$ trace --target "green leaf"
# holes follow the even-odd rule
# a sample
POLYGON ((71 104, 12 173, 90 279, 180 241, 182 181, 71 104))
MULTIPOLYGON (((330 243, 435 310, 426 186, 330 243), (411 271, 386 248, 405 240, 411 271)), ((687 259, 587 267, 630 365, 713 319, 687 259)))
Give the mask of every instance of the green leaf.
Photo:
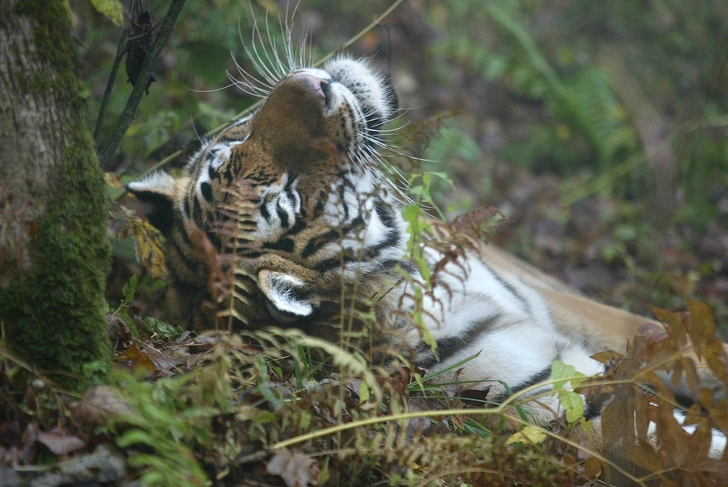
POLYGON ((303 409, 301 412, 301 417, 299 427, 304 431, 308 430, 311 424, 312 420, 312 415, 303 409))
POLYGON ((365 381, 362 381, 360 385, 359 394, 359 398, 360 396, 359 402, 362 403, 366 402, 370 397, 371 396, 368 385, 367 385, 365 381))
POLYGON ((552 365, 551 375, 555 382, 553 386, 554 390, 561 390, 567 382, 571 382, 572 389, 577 387, 587 378, 581 373, 576 371, 574 367, 566 364, 559 360, 556 360, 552 365))
POLYGON ((155 439, 147 433, 141 430, 137 429, 133 429, 126 432, 116 440, 117 445, 123 448, 126 447, 137 444, 144 444, 149 446, 154 447, 156 443, 155 439))
POLYGON ((575 392, 566 390, 561 390, 558 394, 558 398, 562 407, 563 407, 566 412, 566 416, 568 424, 575 424, 584 414, 584 401, 581 395, 575 392))
POLYGON ((266 424, 275 422, 278 418, 271 412, 267 411, 263 411, 255 417, 255 424, 266 424))
POLYGON ((154 333, 170 339, 177 339, 185 330, 181 327, 176 327, 163 321, 150 317, 144 317, 144 323, 146 328, 150 333, 154 333))
POLYGON ((137 275, 130 276, 130 278, 128 283, 123 286, 122 291, 124 297, 121 303, 122 308, 123 307, 127 306, 133 301, 135 293, 135 289, 138 279, 137 275))
POLYGON ((319 478, 319 485, 326 485, 330 477, 330 472, 328 468, 328 463, 325 463, 324 468, 320 471, 319 478))
POLYGON ((424 214, 419 206, 415 204, 411 204, 413 205, 408 205, 403 208, 402 213, 403 218, 411 225, 413 225, 417 223, 420 217, 424 217, 424 214))
POLYGON ((555 381, 553 387, 556 392, 560 403, 566 412, 567 420, 569 424, 575 423, 583 417, 585 408, 583 399, 581 395, 571 390, 564 389, 565 384, 570 383, 572 388, 576 388, 585 380, 585 376, 577 371, 573 366, 565 364, 561 361, 557 360, 552 364, 552 377, 555 381))
POLYGON ((118 27, 122 27, 124 23, 124 8, 119 0, 91 0, 92 4, 97 11, 109 19, 118 27))

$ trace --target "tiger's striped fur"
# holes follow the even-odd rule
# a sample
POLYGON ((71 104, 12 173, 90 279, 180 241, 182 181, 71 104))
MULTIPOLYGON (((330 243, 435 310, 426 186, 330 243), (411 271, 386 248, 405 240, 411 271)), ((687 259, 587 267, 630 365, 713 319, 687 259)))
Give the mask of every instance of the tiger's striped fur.
MULTIPOLYGON (((300 70, 284 77, 260 109, 207 143, 187 166, 185 176, 176 180, 159 173, 128 188, 150 207, 149 219, 166 236, 170 278, 186 315, 196 326, 209 326, 214 323, 215 309, 200 310, 203 303, 213 301, 209 291, 206 263, 195 257, 195 236, 201 232, 223 254, 236 244, 236 267, 247 271, 236 276, 243 306, 235 311, 242 324, 294 321, 304 317, 310 324, 326 314, 326 291, 339 298, 342 269, 350 282, 355 274, 376 280, 382 270, 389 271, 402 260, 406 229, 396 213, 396 202, 373 159, 377 145, 382 144, 380 129, 397 107, 393 91, 384 79, 363 64, 342 57, 329 63, 324 70, 300 70), (305 296, 307 302, 281 299, 280 306, 273 306, 260 289, 292 291, 298 281, 306 284, 295 291, 304 295, 314 288, 317 296, 305 296), (237 235, 231 241, 219 224, 233 221, 237 235), (294 272, 280 272, 295 265, 304 279, 290 280, 294 272), (238 215, 238 209, 246 203, 253 209, 250 215, 238 215), (230 190, 243 182, 246 187, 237 192, 230 190), (280 138, 281 130, 289 136, 280 138)), ((286 292, 276 294, 282 299, 286 292)))
MULTIPOLYGON (((598 304, 570 293, 564 286, 494 248, 475 243, 436 271, 439 285, 425 293, 422 303, 425 323, 436 340, 439 357, 422 341, 422 333, 400 312, 415 308, 413 283, 423 280, 415 264, 407 258, 407 227, 400 213, 401 206, 378 165, 377 147, 383 145, 382 128, 398 107, 387 78, 375 72, 366 61, 338 57, 319 69, 296 69, 280 79, 259 110, 207 142, 187 166, 184 177, 176 179, 159 173, 128 187, 147 207, 149 219, 165 236, 169 278, 183 315, 195 326, 211 326, 219 310, 202 305, 214 301, 210 288, 210 275, 213 264, 200 249, 206 241, 235 271, 233 314, 240 326, 296 326, 325 337, 334 337, 344 297, 372 305, 379 324, 415 351, 414 363, 431 371, 443 370, 471 355, 481 353, 464 367, 458 380, 480 382, 490 387, 486 399, 497 402, 507 397, 503 382, 516 392, 549 380, 552 362, 559 359, 586 374, 600 373, 603 367, 589 356, 605 349, 622 351, 641 325, 650 320, 598 304), (413 279, 402 279, 399 269, 404 269, 413 279)), ((551 387, 545 384, 531 393, 541 395, 531 408, 539 424, 548 424, 560 406, 554 397, 541 394, 551 387)), ((445 250, 424 250, 432 270, 442 261, 445 250)), ((716 431, 713 445, 716 453, 724 449, 726 439, 716 431)))

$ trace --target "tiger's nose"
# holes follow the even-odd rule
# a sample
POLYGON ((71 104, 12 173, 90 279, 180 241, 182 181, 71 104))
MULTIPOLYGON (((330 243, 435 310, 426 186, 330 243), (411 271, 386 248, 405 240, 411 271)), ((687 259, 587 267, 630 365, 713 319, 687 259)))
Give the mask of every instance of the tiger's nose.
POLYGON ((304 80, 310 84, 314 91, 319 96, 324 99, 325 103, 328 103, 330 85, 330 81, 309 73, 304 73, 295 74, 293 78, 298 78, 304 80))

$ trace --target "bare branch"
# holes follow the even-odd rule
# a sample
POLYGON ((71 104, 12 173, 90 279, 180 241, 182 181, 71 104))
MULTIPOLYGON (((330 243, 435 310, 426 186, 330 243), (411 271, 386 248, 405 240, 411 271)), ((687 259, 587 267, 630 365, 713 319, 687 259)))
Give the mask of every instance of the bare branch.
POLYGON ((136 116, 138 106, 145 91, 155 62, 162 50, 173 28, 177 18, 184 5, 185 0, 172 0, 172 1, 151 49, 147 54, 141 67, 138 78, 126 105, 108 142, 98 152, 99 162, 102 164, 114 154, 127 130, 136 116))
POLYGON ((124 54, 129 34, 127 30, 123 29, 119 42, 115 59, 109 77, 100 106, 93 135, 95 144, 98 149, 100 141, 99 139, 101 130, 105 116, 106 109, 116 80, 120 64, 124 54))

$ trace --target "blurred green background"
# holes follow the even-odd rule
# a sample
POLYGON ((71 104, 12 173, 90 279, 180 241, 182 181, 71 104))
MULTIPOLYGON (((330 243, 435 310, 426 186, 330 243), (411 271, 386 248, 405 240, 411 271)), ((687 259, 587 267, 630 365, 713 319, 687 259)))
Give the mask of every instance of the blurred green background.
MULTIPOLYGON (((450 217, 489 204, 505 217, 492 240, 602 301, 644 313, 647 304, 683 310, 687 296, 710 302, 722 326, 728 325, 728 1, 614 0, 607 2, 575 0, 408 0, 348 49, 352 54, 369 56, 391 75, 403 109, 397 124, 416 123, 446 114, 439 130, 432 130, 420 170, 449 175, 434 182, 435 201, 450 217)), ((315 60, 338 48, 388 7, 391 2, 273 1, 188 1, 155 70, 156 78, 118 152, 103 169, 118 174, 125 183, 210 129, 228 121, 257 100, 230 86, 226 71, 239 79, 233 58, 248 71, 255 71, 242 46, 252 46, 253 16, 263 26, 268 18, 271 36, 281 42, 278 18, 294 13, 293 40, 307 39, 314 46, 315 60)), ((71 0, 77 36, 86 65, 84 76, 90 91, 92 127, 122 32, 84 0, 71 0)), ((130 274, 142 275, 137 300, 140 311, 165 317, 164 283, 153 283, 134 260, 131 241, 115 242, 115 267, 109 279, 110 300, 117 300, 130 274)), ((122 66, 100 141, 107 138, 131 91, 122 66)), ((158 24, 169 6, 167 1, 151 0, 141 4, 158 24)), ((167 169, 177 171, 186 160, 180 156, 167 169)))

